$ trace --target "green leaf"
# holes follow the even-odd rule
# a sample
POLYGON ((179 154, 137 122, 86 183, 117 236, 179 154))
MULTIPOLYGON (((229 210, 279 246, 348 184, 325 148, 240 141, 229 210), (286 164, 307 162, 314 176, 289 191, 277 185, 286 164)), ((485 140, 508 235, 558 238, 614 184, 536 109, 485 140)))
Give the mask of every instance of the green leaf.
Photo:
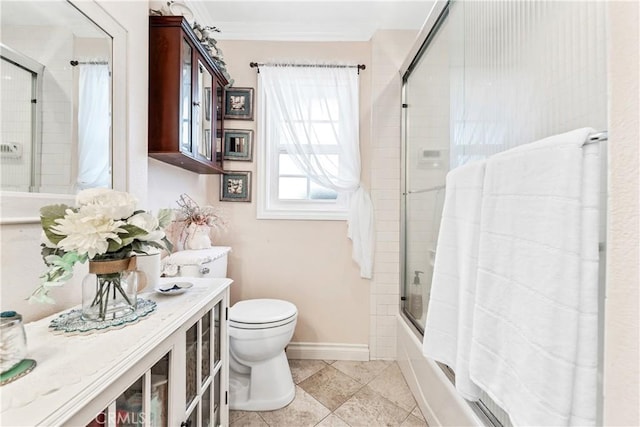
POLYGON ((120 227, 128 232, 129 233, 125 236, 128 238, 133 238, 144 235, 148 234, 148 232, 141 228, 131 224, 126 224, 120 227))
POLYGON ((159 227, 163 229, 167 227, 171 222, 173 217, 173 211, 174 210, 165 208, 166 209, 160 209, 158 213, 158 215, 159 227))
POLYGON ((162 241, 164 244, 166 250, 171 253, 172 252, 173 252, 174 247, 170 240, 165 236, 162 240, 162 241))
POLYGON ((66 205, 52 205, 41 208, 41 226, 46 236, 52 243, 56 245, 67 236, 57 234, 52 231, 52 227, 57 226, 56 220, 59 219, 64 218, 66 209, 71 209, 66 205))
POLYGON ((123 247, 130 243, 125 241, 127 239, 121 239, 121 242, 119 243, 116 241, 112 239, 108 239, 108 243, 109 243, 108 247, 107 252, 115 252, 119 250, 123 247))
POLYGON ((40 214, 41 218, 51 219, 55 219, 64 217, 67 209, 74 209, 64 204, 57 204, 55 205, 51 205, 45 206, 40 209, 40 214))

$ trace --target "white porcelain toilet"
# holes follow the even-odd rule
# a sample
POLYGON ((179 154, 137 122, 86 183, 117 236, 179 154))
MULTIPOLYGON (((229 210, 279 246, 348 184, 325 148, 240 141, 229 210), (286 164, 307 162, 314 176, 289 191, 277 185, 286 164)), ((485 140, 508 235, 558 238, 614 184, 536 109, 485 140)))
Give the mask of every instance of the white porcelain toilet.
MULTIPOLYGON (((230 398, 229 407, 233 410, 260 411, 280 409, 290 403, 295 398, 295 388, 284 349, 292 338, 295 329, 298 313, 295 305, 287 301, 275 299, 251 299, 237 302, 229 310, 229 364, 230 398)), ((227 277, 227 258, 230 247, 214 247, 209 249, 174 252, 169 260, 165 260, 165 267, 172 264, 181 267, 176 270, 180 277, 227 277)))
POLYGON ((295 398, 295 388, 284 349, 293 336, 297 319, 297 309, 295 305, 286 301, 274 299, 253 299, 238 302, 229 309, 230 384, 230 410, 260 411, 280 409, 290 403, 295 398))

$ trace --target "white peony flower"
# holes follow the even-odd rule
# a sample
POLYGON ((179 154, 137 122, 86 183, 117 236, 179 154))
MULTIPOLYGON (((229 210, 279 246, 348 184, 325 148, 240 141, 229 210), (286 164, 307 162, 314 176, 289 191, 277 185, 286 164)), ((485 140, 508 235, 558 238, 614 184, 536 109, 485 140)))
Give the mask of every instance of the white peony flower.
POLYGON ((137 201, 133 196, 127 193, 104 188, 93 188, 81 191, 76 197, 76 204, 80 209, 84 211, 85 215, 94 216, 102 215, 114 220, 126 219, 134 213, 137 201))
POLYGON ((126 233, 126 229, 118 228, 125 224, 123 221, 116 221, 106 216, 101 215, 87 216, 86 212, 81 208, 79 212, 68 209, 64 218, 54 220, 58 224, 50 228, 52 232, 66 237, 59 242, 58 246, 67 252, 75 251, 80 255, 87 254, 90 259, 107 252, 109 244, 108 238, 120 243, 122 242, 117 233, 126 233))
POLYGON ((147 235, 136 236, 136 239, 143 241, 160 241, 165 235, 164 231, 159 229, 159 222, 156 217, 146 212, 141 212, 127 219, 127 223, 140 228, 146 231, 147 235))

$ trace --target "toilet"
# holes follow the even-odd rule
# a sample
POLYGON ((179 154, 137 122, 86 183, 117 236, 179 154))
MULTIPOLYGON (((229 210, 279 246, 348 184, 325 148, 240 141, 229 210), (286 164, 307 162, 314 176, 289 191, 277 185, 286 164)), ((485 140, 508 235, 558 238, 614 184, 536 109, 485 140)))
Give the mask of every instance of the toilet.
POLYGON ((296 306, 290 302, 276 299, 252 299, 237 302, 229 310, 230 385, 230 410, 261 411, 280 409, 290 403, 295 398, 295 388, 284 349, 293 337, 298 314, 296 306))
MULTIPOLYGON (((296 325, 298 312, 296 306, 290 302, 277 299, 250 299, 237 302, 229 310, 228 328, 229 332, 229 375, 230 397, 229 406, 231 410, 263 411, 280 409, 290 403, 295 397, 295 387, 284 349, 292 338, 296 325)), ((175 271, 176 276, 185 277, 227 277, 227 256, 231 249, 227 247, 213 247, 209 249, 182 251, 173 254, 163 263, 167 271, 175 271)))

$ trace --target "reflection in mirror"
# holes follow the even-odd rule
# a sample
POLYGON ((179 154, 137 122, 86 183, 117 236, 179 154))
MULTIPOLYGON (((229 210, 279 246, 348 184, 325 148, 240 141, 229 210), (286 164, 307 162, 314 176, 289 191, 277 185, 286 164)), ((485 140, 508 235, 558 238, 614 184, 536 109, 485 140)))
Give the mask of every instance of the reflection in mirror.
POLYGON ((198 59, 198 87, 199 101, 196 106, 196 119, 194 122, 194 132, 197 136, 198 155, 212 161, 212 89, 213 77, 198 59))
POLYGON ((1 28, 1 57, 0 70, 2 85, 0 111, 1 122, 0 144, 1 190, 6 191, 73 194, 82 189, 94 187, 112 187, 112 97, 111 84, 112 38, 69 2, 61 0, 45 1, 2 1, 1 28))

